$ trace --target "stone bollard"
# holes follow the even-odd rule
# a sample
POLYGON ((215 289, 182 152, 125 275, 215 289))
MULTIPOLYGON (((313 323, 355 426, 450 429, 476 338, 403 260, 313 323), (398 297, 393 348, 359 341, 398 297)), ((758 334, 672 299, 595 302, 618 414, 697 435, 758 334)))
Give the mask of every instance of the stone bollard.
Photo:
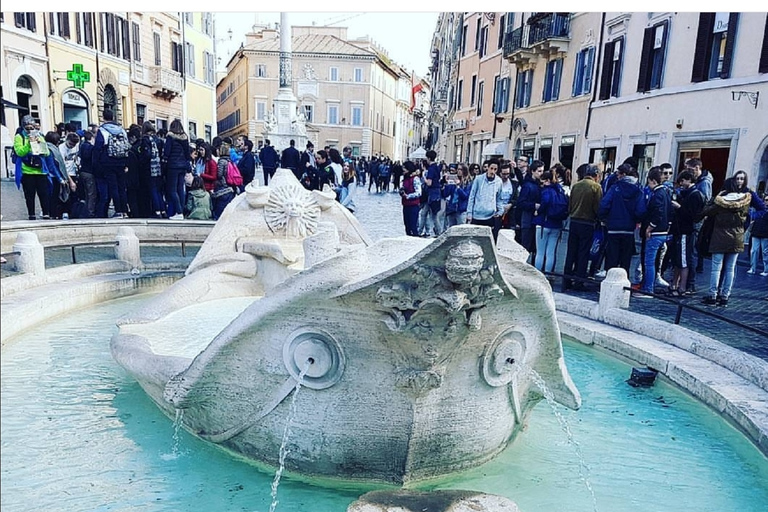
POLYGON ((317 232, 313 235, 303 240, 304 258, 304 269, 309 268, 317 263, 333 256, 338 252, 340 245, 338 230, 335 224, 331 222, 319 222, 317 232))
POLYGON ((614 308, 629 309, 630 292, 624 288, 629 288, 631 284, 627 276, 626 271, 622 268, 613 268, 607 271, 606 278, 602 281, 600 289, 600 295, 598 307, 599 319, 603 319, 607 311, 614 308))
POLYGON ((30 231, 24 231, 19 233, 13 246, 13 251, 21 253, 15 259, 14 269, 21 273, 30 273, 36 275, 43 275, 45 272, 45 260, 43 247, 40 243, 36 234, 30 231))
POLYGON ((134 269, 141 265, 139 240, 132 227, 124 226, 118 229, 116 239, 118 243, 115 249, 115 254, 117 259, 127 261, 134 269))

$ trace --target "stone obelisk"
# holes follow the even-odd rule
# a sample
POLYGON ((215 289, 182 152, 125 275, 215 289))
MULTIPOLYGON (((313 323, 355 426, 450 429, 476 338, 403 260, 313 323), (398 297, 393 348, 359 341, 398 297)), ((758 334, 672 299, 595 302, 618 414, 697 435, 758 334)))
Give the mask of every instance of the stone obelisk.
POLYGON ((280 14, 280 42, 279 65, 279 87, 277 95, 273 101, 273 108, 265 127, 265 138, 269 139, 274 147, 279 151, 288 147, 291 139, 295 140, 295 147, 300 151, 304 150, 307 140, 305 118, 297 108, 297 100, 293 92, 292 75, 292 55, 291 30, 288 20, 288 14, 284 12, 280 14))

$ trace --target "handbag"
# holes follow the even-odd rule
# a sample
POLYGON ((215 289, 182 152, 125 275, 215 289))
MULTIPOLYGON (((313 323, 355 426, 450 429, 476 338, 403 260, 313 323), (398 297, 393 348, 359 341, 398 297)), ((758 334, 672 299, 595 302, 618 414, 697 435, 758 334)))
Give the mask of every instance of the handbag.
POLYGON ((707 216, 705 219, 700 229, 697 243, 697 247, 698 254, 704 257, 712 256, 709 248, 714 229, 715 217, 713 216, 707 216))
POLYGON ((59 200, 63 203, 67 203, 70 197, 70 188, 68 182, 61 182, 59 189, 59 200))

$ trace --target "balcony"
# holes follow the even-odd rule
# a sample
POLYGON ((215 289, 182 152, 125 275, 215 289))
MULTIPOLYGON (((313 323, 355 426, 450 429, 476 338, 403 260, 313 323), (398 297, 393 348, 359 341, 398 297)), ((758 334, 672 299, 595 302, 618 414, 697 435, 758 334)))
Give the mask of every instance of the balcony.
POLYGON ((504 37, 503 56, 511 63, 521 68, 527 66, 530 61, 534 59, 535 55, 528 42, 529 41, 530 27, 527 25, 506 33, 504 37))
POLYGON ((179 72, 167 69, 160 66, 152 66, 150 72, 150 76, 151 86, 155 89, 154 94, 168 100, 172 100, 182 92, 183 88, 181 75, 179 72))
POLYGON ((529 18, 526 26, 530 27, 528 41, 529 45, 534 52, 547 59, 553 57, 557 54, 567 52, 570 40, 569 34, 570 22, 570 13, 537 13, 529 18))

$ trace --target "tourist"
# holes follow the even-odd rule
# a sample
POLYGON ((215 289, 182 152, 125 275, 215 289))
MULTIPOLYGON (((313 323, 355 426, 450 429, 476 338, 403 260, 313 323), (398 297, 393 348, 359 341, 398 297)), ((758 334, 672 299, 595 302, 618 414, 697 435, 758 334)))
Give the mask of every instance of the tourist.
POLYGON ((227 169, 230 161, 229 156, 230 145, 223 141, 219 150, 220 155, 217 164, 217 176, 212 194, 212 201, 213 205, 212 218, 218 220, 226 207, 235 197, 235 192, 231 186, 227 184, 227 169))
POLYGON ((253 142, 247 139, 243 141, 242 154, 237 165, 243 179, 243 184, 240 191, 242 192, 247 185, 255 179, 256 167, 256 163, 255 156, 253 152, 253 142))
POLYGON ((391 176, 391 168, 390 163, 388 158, 385 158, 381 163, 379 169, 379 187, 376 188, 384 193, 388 192, 391 176))
POLYGON ((265 139, 264 144, 259 153, 259 157, 262 164, 264 181, 264 185, 267 185, 269 181, 274 175, 279 164, 279 158, 275 149, 271 144, 270 139, 265 139))
MULTIPOLYGON (((747 272, 749 274, 755 274, 758 270, 758 264, 760 256, 762 255, 763 271, 759 275, 763 277, 768 276, 768 212, 754 210, 753 214, 751 231, 750 254, 750 267, 747 272)), ((768 202, 768 192, 763 197, 763 202, 768 202)))
MULTIPOLYGON (((140 182, 147 184, 149 200, 149 216, 156 218, 162 218, 166 216, 166 206, 163 193, 164 187, 164 180, 162 168, 162 153, 164 145, 156 134, 155 127, 151 121, 145 121, 142 126, 142 130, 139 151, 139 158, 140 182)), ((198 157, 203 158, 200 151, 198 148, 198 157)))
POLYGON ((126 186, 128 213, 131 218, 149 218, 149 190, 145 188, 145 194, 142 195, 140 189, 140 157, 139 153, 142 139, 142 128, 135 124, 132 124, 127 131, 131 149, 129 150, 128 161, 126 176, 126 186))
POLYGON ((96 217, 96 206, 98 199, 98 192, 93 164, 93 144, 94 136, 91 131, 85 131, 83 135, 83 139, 80 144, 79 154, 80 168, 80 182, 78 185, 78 191, 82 199, 86 201, 86 207, 89 217, 96 217))
POLYGON ((69 217, 69 202, 70 194, 76 191, 76 184, 68 172, 67 166, 58 148, 60 145, 60 138, 56 131, 48 131, 45 136, 45 140, 49 150, 49 154, 47 158, 50 162, 49 167, 57 169, 58 179, 51 182, 51 205, 50 209, 51 213, 51 218, 60 219, 69 217))
POLYGON ((485 175, 476 177, 473 181, 468 200, 467 213, 466 218, 468 223, 478 225, 487 226, 491 228, 495 240, 498 233, 498 227, 504 206, 500 199, 501 195, 501 178, 497 177, 498 162, 496 159, 489 161, 485 175))
POLYGON ((342 181, 342 168, 343 160, 341 155, 336 148, 330 148, 328 151, 328 158, 330 159, 330 163, 328 164, 333 172, 333 185, 334 189, 337 193, 337 198, 342 181))
POLYGON ((403 212, 403 219, 407 236, 419 236, 418 224, 419 210, 419 205, 422 194, 421 181, 418 170, 414 162, 408 160, 403 165, 403 179, 402 186, 399 190, 403 212))
POLYGON ((480 165, 477 163, 471 163, 469 167, 470 176, 474 181, 474 178, 480 175, 482 171, 480 165))
MULTIPOLYGON (((442 207, 441 200, 441 177, 440 166, 436 162, 437 153, 433 150, 426 151, 427 166, 427 170, 424 181, 427 186, 428 195, 427 200, 429 209, 428 214, 431 221, 435 236, 441 235, 442 231, 438 215, 442 207)), ((472 211, 468 208, 468 218, 472 211)))
POLYGON ((301 156, 299 151, 295 147, 295 140, 291 139, 289 142, 289 147, 284 149, 281 154, 280 161, 280 166, 291 170, 299 182, 304 171, 300 169, 300 162, 301 156))
POLYGON ((234 141, 234 146, 230 150, 230 160, 236 165, 238 165, 245 151, 245 141, 248 139, 243 135, 238 135, 234 141))
POLYGON ((201 176, 195 176, 188 174, 189 180, 187 184, 187 194, 185 208, 185 215, 187 219, 198 220, 212 220, 212 209, 211 196, 205 189, 204 183, 201 176))
POLYGON ((108 205, 111 198, 113 204, 116 218, 127 217, 127 193, 125 179, 125 174, 130 146, 127 133, 121 125, 114 121, 114 113, 110 110, 104 110, 103 115, 104 123, 100 126, 93 149, 93 161, 94 171, 104 172, 101 178, 97 173, 97 185, 99 189, 99 204, 97 208, 98 214, 104 217, 108 216, 108 205))
POLYGON ((606 193, 600 203, 598 216, 606 225, 605 252, 605 264, 606 270, 613 268, 622 267, 629 276, 630 263, 635 250, 635 242, 634 235, 636 226, 644 217, 646 209, 646 204, 641 188, 637 185, 638 179, 638 171, 629 164, 625 163, 620 165, 617 171, 617 179, 615 183, 606 193))
POLYGON ((341 184, 340 191, 340 201, 341 205, 347 208, 350 212, 354 213, 356 206, 353 199, 356 188, 356 172, 352 163, 346 161, 343 163, 341 184))
POLYGON ((694 179, 691 171, 684 171, 679 174, 677 182, 678 188, 676 193, 677 197, 671 204, 674 209, 671 231, 672 235, 671 256, 675 271, 670 287, 669 294, 673 297, 681 297, 690 293, 686 288, 688 275, 694 265, 693 245, 694 241, 693 233, 695 224, 700 218, 705 205, 704 194, 693 186, 694 179))
POLYGON ((502 184, 500 194, 500 199, 504 207, 500 221, 500 225, 498 229, 510 229, 514 224, 513 218, 514 214, 513 210, 519 197, 520 190, 521 186, 515 175, 512 171, 512 163, 508 161, 504 161, 501 165, 499 174, 501 179, 502 184))
POLYGON ((167 204, 167 215, 170 220, 184 220, 182 202, 185 198, 184 187, 185 174, 191 170, 191 150, 187 136, 184 130, 183 125, 178 118, 171 123, 162 153, 165 173, 165 196, 167 204))
POLYGON ((316 168, 316 161, 314 153, 314 146, 311 141, 307 141, 305 151, 301 153, 300 162, 300 168, 302 171, 302 179, 307 179, 305 178, 311 173, 309 172, 311 168, 316 168))
POLYGON ((536 251, 536 228, 534 222, 535 211, 540 204, 541 197, 540 182, 541 177, 544 171, 544 162, 540 160, 534 160, 530 166, 522 184, 516 207, 519 209, 521 234, 521 244, 529 253, 529 263, 534 264, 536 251))
MULTIPOLYGON (((576 171, 580 179, 572 186, 569 201, 569 226, 567 248, 564 270, 564 275, 574 275, 582 279, 587 278, 587 270, 595 229, 599 229, 597 223, 599 207, 603 195, 598 180, 598 170, 594 165, 582 164, 576 171)), ((565 288, 572 288, 580 291, 585 289, 584 281, 573 281, 566 279, 565 288)))
POLYGON ((368 170, 368 164, 365 156, 361 156, 358 160, 356 164, 356 168, 358 176, 358 182, 361 186, 365 186, 367 177, 366 175, 368 170))
POLYGON ((550 273, 554 272, 558 244, 564 221, 568 215, 568 199, 563 188, 557 180, 554 172, 550 170, 542 173, 541 178, 542 185, 540 202, 536 209, 533 223, 536 225, 536 250, 535 267, 543 272, 550 273))
POLYGON ((43 156, 49 156, 49 149, 43 138, 35 127, 35 119, 30 115, 24 115, 20 126, 17 130, 14 139, 13 153, 16 167, 15 174, 17 188, 23 188, 29 221, 36 219, 35 204, 35 197, 37 196, 42 212, 42 219, 50 219, 50 196, 49 171, 44 168, 43 156))
POLYGON ((205 169, 201 177, 203 180, 205 190, 210 193, 214 190, 218 174, 218 159, 213 156, 214 151, 213 147, 205 143, 200 149, 201 150, 201 154, 205 162, 205 169))
POLYGON ((640 297, 647 297, 655 291, 657 257, 662 245, 666 242, 672 215, 671 195, 668 188, 664 186, 660 167, 652 167, 648 173, 647 182, 652 191, 641 226, 640 232, 645 241, 645 250, 643 254, 643 264, 644 274, 640 290, 645 293, 636 295, 640 297))
POLYGON ((735 275, 735 267, 738 256, 744 249, 744 228, 750 207, 751 195, 745 192, 731 192, 727 188, 719 194, 704 208, 703 215, 712 219, 712 232, 708 248, 712 256, 712 264, 708 294, 701 301, 706 305, 727 306, 735 275), (721 272, 723 277, 721 282, 721 272))
POLYGON ((455 225, 464 224, 467 222, 467 212, 469 196, 472 186, 472 182, 469 178, 469 171, 463 164, 459 166, 457 174, 448 174, 442 194, 446 201, 445 214, 445 230, 455 225))
POLYGON ((403 168, 399 160, 393 163, 391 167, 392 182, 393 188, 393 193, 399 190, 403 172, 403 168))
POLYGON ((378 195, 380 186, 379 177, 379 171, 380 163, 378 157, 373 156, 371 160, 369 168, 369 173, 368 192, 371 193, 371 186, 375 185, 376 192, 378 195))

